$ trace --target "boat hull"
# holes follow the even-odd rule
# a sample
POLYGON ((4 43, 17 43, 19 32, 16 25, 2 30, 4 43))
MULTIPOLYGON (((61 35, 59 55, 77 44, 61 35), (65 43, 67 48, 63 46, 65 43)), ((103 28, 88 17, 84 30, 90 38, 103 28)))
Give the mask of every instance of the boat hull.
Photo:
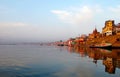
POLYGON ((112 48, 111 44, 110 46, 90 46, 90 48, 112 48))
POLYGON ((107 44, 101 44, 91 45, 90 48, 112 48, 112 44, 109 44, 105 43, 107 44))

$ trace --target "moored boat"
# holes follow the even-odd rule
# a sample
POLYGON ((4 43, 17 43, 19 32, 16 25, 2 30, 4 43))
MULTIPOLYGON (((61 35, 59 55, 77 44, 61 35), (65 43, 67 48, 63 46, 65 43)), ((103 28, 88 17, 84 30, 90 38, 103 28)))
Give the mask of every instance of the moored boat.
POLYGON ((103 43, 99 44, 94 44, 89 47, 91 48, 111 48, 112 46, 112 44, 110 43, 103 43))
POLYGON ((58 44, 58 46, 64 46, 64 44, 58 44))

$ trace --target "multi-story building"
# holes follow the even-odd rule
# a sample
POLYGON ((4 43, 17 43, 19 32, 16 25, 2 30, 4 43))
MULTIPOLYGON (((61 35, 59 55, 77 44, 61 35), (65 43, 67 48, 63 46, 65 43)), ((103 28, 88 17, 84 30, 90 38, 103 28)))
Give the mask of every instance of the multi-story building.
POLYGON ((116 25, 114 31, 115 29, 115 34, 118 35, 120 35, 120 23, 119 23, 116 25))
POLYGON ((106 36, 112 35, 116 32, 115 31, 114 27, 115 28, 114 20, 107 20, 109 21, 105 21, 105 25, 102 29, 102 34, 106 36))

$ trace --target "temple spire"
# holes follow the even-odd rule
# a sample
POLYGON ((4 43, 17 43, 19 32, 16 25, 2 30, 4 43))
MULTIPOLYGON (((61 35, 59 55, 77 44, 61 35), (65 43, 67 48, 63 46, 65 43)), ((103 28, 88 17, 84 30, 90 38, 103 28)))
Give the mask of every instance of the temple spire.
POLYGON ((99 33, 98 32, 96 28, 96 26, 95 24, 95 29, 93 30, 93 34, 99 33))

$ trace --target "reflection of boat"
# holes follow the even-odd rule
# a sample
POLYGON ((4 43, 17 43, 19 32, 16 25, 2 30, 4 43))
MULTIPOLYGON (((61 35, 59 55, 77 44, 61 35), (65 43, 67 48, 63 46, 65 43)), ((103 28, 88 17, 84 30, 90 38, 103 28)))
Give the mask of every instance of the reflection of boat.
POLYGON ((103 43, 99 44, 95 44, 90 46, 90 48, 111 48, 112 46, 112 44, 110 43, 103 43))
POLYGON ((101 52, 112 52, 112 49, 100 49, 101 52))

